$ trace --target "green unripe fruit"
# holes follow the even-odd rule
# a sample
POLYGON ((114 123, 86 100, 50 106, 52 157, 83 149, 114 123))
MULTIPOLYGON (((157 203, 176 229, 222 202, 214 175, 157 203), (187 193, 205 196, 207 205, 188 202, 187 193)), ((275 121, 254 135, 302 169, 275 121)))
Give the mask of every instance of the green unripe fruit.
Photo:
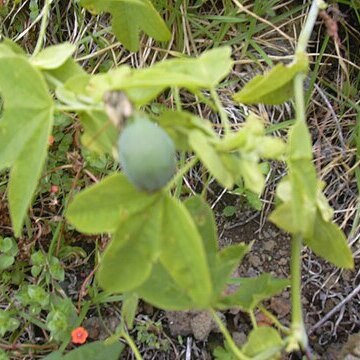
POLYGON ((133 119, 123 130, 119 139, 119 158, 124 172, 130 181, 139 189, 151 192, 161 188, 167 184, 174 174, 176 169, 176 152, 174 144, 172 140, 164 130, 143 116, 136 115, 133 119))

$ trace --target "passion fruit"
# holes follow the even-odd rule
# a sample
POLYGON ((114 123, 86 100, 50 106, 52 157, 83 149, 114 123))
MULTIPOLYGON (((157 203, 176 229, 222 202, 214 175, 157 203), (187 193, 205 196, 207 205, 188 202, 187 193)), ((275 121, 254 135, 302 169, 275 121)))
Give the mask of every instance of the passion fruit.
POLYGON ((155 191, 163 187, 167 184, 174 174, 176 169, 176 152, 174 143, 167 133, 161 128, 147 118, 146 115, 134 115, 127 123, 119 138, 119 157, 120 163, 125 174, 131 182, 140 190, 151 192, 155 191))

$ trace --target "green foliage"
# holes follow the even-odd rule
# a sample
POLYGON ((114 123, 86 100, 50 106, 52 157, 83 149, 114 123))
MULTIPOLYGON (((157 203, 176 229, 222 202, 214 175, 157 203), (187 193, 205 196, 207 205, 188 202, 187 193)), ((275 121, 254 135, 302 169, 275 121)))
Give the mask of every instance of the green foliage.
POLYGON ((103 12, 109 12, 112 16, 112 28, 119 41, 121 41, 125 47, 132 51, 137 51, 139 48, 139 35, 140 31, 143 31, 150 36, 159 41, 170 41, 171 35, 164 22, 153 6, 150 0, 146 0, 127 1, 125 0, 104 0, 100 2, 95 0, 81 0, 82 5, 91 11, 96 13, 103 12))
POLYGON ((163 331, 162 326, 160 322, 147 321, 143 324, 138 324, 135 329, 138 332, 136 337, 137 343, 144 345, 148 349, 154 349, 159 350, 163 352, 167 352, 171 349, 170 344, 171 346, 169 339, 161 337, 163 331))
POLYGON ((58 342, 68 341, 70 337, 70 332, 75 326, 76 321, 77 317, 76 309, 72 302, 68 297, 63 299, 57 297, 52 300, 52 306, 51 310, 48 314, 46 320, 46 324, 47 328, 50 332, 51 339, 58 342))
POLYGON ((67 353, 68 354, 63 355, 59 352, 55 352, 44 358, 44 360, 95 360, 100 359, 115 360, 119 359, 119 357, 125 346, 122 343, 118 342, 109 343, 100 341, 96 341, 82 346, 67 353))
POLYGON ((31 270, 31 274, 35 277, 42 275, 44 275, 48 283, 50 282, 50 278, 55 279, 53 280, 63 281, 65 276, 63 268, 58 258, 51 256, 46 257, 41 251, 37 251, 32 253, 31 258, 31 263, 32 265, 31 270))
POLYGON ((273 359, 275 354, 279 354, 283 346, 283 342, 278 332, 274 328, 270 327, 258 327, 260 328, 253 329, 249 335, 248 340, 242 348, 243 353, 251 358, 255 358, 258 360, 265 360, 271 358, 273 359))
POLYGON ((70 205, 66 214, 69 221, 80 231, 90 234, 108 232, 114 232, 122 219, 126 219, 135 214, 150 206, 160 197, 159 193, 149 194, 137 191, 135 187, 129 182, 124 174, 117 173, 107 177, 97 184, 92 186, 80 193, 70 205))
POLYGON ((134 322, 138 305, 139 301, 139 297, 134 293, 129 292, 124 294, 124 299, 122 303, 122 306, 121 313, 125 323, 128 329, 132 329, 133 327, 134 322))
POLYGON ((4 238, 0 237, 0 271, 4 271, 4 270, 9 268, 14 264, 15 260, 15 256, 17 255, 18 251, 18 247, 14 239, 6 237, 4 238))
POLYGON ((192 196, 184 201, 184 204, 195 224, 201 236, 204 246, 206 254, 209 270, 214 269, 216 262, 218 243, 217 229, 215 219, 213 212, 210 207, 202 197, 198 196, 192 196))
POLYGON ((296 61, 286 66, 284 64, 280 63, 275 66, 267 73, 263 75, 257 75, 250 81, 246 85, 242 90, 234 95, 234 100, 240 103, 248 104, 261 103, 272 105, 280 104, 288 100, 292 95, 293 84, 292 81, 297 73, 302 72, 306 72, 308 68, 308 61, 306 56, 300 58, 298 57, 296 61))
POLYGON ((192 300, 196 307, 203 308, 209 306, 212 288, 210 274, 207 262, 205 250, 202 239, 190 215, 183 204, 174 198, 167 196, 164 201, 163 227, 162 240, 162 251, 160 255, 160 261, 167 270, 177 285, 185 290, 187 294, 192 300))
POLYGON ((32 315, 38 315, 41 311, 45 310, 49 310, 51 306, 51 301, 49 293, 40 285, 33 285, 24 283, 22 286, 16 297, 23 307, 27 309, 28 313, 32 315))
POLYGON ((222 214, 226 217, 231 217, 235 215, 236 213, 236 207, 234 206, 229 205, 227 206, 223 209, 223 210, 222 214))
POLYGON ((76 50, 76 46, 66 42, 61 44, 53 46, 48 47, 41 51, 35 56, 30 59, 31 63, 36 67, 42 70, 50 70, 57 69, 66 63, 71 57, 76 50))
POLYGON ((133 290, 144 282, 151 273, 153 263, 158 259, 159 255, 160 241, 163 213, 163 205, 161 200, 154 204, 146 208, 130 217, 124 219, 124 221, 120 221, 111 242, 104 253, 101 265, 98 274, 98 278, 99 282, 103 288, 110 292, 117 292, 119 293, 133 290), (116 278, 113 277, 116 273, 116 278))
POLYGON ((8 311, 0 310, 0 336, 4 338, 5 333, 14 331, 18 328, 20 324, 18 320, 12 317, 12 314, 8 311))
MULTIPOLYGON (((176 171, 175 150, 193 154, 220 185, 246 197, 254 208, 261 209, 260 196, 265 186, 264 160, 285 160, 289 174, 277 187, 278 203, 270 218, 276 225, 301 239, 318 255, 340 267, 353 268, 353 260, 345 235, 332 221, 333 212, 324 195, 313 164, 311 138, 304 119, 303 95, 297 86, 296 107, 297 119, 289 132, 288 145, 281 139, 268 135, 262 120, 251 113, 239 129, 232 129, 216 92, 219 83, 229 75, 233 66, 230 47, 214 48, 195 58, 181 57, 165 60, 143 69, 133 69, 126 65, 115 67, 108 60, 99 74, 86 73, 72 58, 77 47, 66 42, 40 50, 37 45, 34 56, 29 56, 15 43, 5 38, 0 44, 0 82, 1 102, 0 141, 0 170, 10 169, 8 195, 11 218, 15 235, 19 237, 40 178, 40 195, 49 191, 43 189, 50 184, 62 185, 60 201, 70 226, 86 234, 110 234, 111 239, 100 259, 95 282, 89 286, 90 298, 79 316, 70 298, 59 297, 59 282, 64 282, 65 274, 61 260, 73 250, 68 244, 62 247, 64 224, 60 223, 53 232, 48 255, 42 249, 31 253, 30 268, 14 261, 18 250, 13 238, 0 238, 0 266, 3 281, 19 285, 15 298, 21 310, 0 311, 0 335, 4 337, 19 327, 21 317, 50 333, 50 341, 61 342, 64 350, 70 340, 70 333, 83 319, 89 306, 114 299, 113 294, 121 293, 123 326, 135 327, 139 342, 145 346, 166 351, 170 344, 157 336, 162 330, 159 324, 139 324, 134 321, 138 303, 141 299, 159 308, 171 310, 239 308, 252 315, 261 302, 281 292, 290 282, 285 279, 277 279, 265 274, 252 278, 231 278, 234 271, 252 246, 239 243, 218 250, 218 237, 214 213, 203 197, 197 195, 180 201, 181 178, 191 166, 180 161, 176 182, 179 186, 172 196, 172 182, 164 189, 176 171), (182 110, 179 92, 183 87, 220 114, 225 133, 219 135, 210 122, 182 110), (61 171, 41 177, 46 158, 49 169, 62 168, 74 147, 82 155, 81 166, 91 179, 105 177, 97 183, 76 194, 88 181, 74 182, 61 171), (123 104, 106 101, 108 92, 119 92, 134 105, 136 115, 132 118, 121 113, 123 104), (169 110, 152 102, 161 94, 175 97, 177 110, 169 110), (74 133, 64 133, 72 125, 73 117, 79 118, 83 129, 80 150, 74 133), (53 134, 56 151, 47 158, 48 138, 53 134), (139 107, 155 110, 153 114, 139 113, 139 107), (123 173, 115 171, 118 158, 123 168, 123 173), (233 293, 228 294, 228 285, 239 285, 233 293), (106 292, 99 294, 97 284, 106 292)), ((114 33, 129 50, 140 49, 139 36, 142 31, 159 41, 167 41, 172 36, 150 0, 80 0, 82 6, 96 13, 105 12, 110 14, 114 33)), ((266 74, 257 76, 234 96, 235 101, 245 104, 279 104, 291 98, 294 84, 301 85, 301 78, 308 68, 308 61, 303 51, 298 51, 290 65, 277 64, 266 74)), ((253 328, 243 349, 236 349, 226 331, 222 329, 227 341, 225 348, 216 350, 216 358, 233 359, 237 350, 246 358, 265 359, 276 358, 282 348, 303 345, 296 331, 302 326, 295 320, 288 336, 283 339, 273 327, 253 328)), ((123 346, 118 342, 110 344, 97 342, 80 347, 63 356, 61 352, 52 353, 47 359, 67 359, 118 358, 123 346)), ((300 309, 300 281, 293 272, 292 279, 295 318, 300 309)), ((245 47, 251 43, 258 52, 262 50, 250 39, 255 32, 256 19, 250 21, 245 47)), ((271 13, 271 6, 256 1, 253 11, 260 16, 271 13)), ((46 15, 44 10, 38 45, 42 45, 45 35, 46 15)), ((31 19, 39 15, 38 1, 30 1, 31 19)), ((235 207, 227 206, 224 215, 231 216, 236 212, 235 207)), ((235 7, 224 14, 233 22, 235 7)), ((116 336, 127 336, 124 327, 116 336)), ((86 49, 87 43, 83 38, 81 43, 86 49)), ((32 235, 27 221, 28 237, 32 235)), ((245 18, 236 18, 240 24, 245 18)))
POLYGON ((263 171, 259 163, 260 158, 273 159, 281 158, 286 148, 282 140, 277 138, 265 135, 265 128, 261 119, 250 113, 245 124, 240 130, 229 134, 222 139, 218 139, 213 133, 211 137, 198 130, 194 130, 189 133, 189 144, 210 172, 222 186, 226 187, 231 189, 236 183, 243 181, 246 188, 256 194, 260 194, 262 192, 265 182, 263 171))
POLYGON ((274 278, 269 274, 265 273, 255 278, 243 278, 235 279, 231 282, 239 285, 239 289, 232 294, 224 298, 219 305, 226 308, 229 307, 239 307, 243 310, 248 312, 253 311, 260 302, 279 293, 289 285, 289 281, 285 279, 278 279, 274 278))
POLYGON ((4 350, 0 349, 0 360, 9 360, 9 358, 4 350))
POLYGON ((53 120, 53 102, 41 73, 31 65, 26 57, 12 51, 12 48, 3 45, 7 53, 0 51, 0 67, 7 70, 0 73, 0 89, 4 102, 4 109, 0 127, 0 142, 2 146, 0 157, 0 169, 11 167, 8 198, 10 206, 10 214, 12 219, 15 235, 19 237, 26 213, 31 201, 46 158, 48 138, 51 132, 53 120))

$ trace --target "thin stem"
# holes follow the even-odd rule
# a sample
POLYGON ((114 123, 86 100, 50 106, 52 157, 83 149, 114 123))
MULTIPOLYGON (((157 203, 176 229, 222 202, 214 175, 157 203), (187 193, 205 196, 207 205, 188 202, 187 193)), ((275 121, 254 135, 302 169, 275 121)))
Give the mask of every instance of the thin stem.
POLYGON ((211 95, 215 103, 217 109, 220 115, 220 120, 225 132, 225 134, 229 134, 231 130, 228 117, 222 105, 219 97, 215 89, 211 89, 211 95))
MULTIPOLYGON (((308 348, 308 340, 303 319, 302 305, 301 300, 301 254, 303 238, 301 234, 295 234, 292 239, 291 252, 291 294, 292 310, 291 333, 289 340, 288 350, 294 350, 300 345, 302 349, 308 348)), ((298 40, 295 57, 301 61, 304 55, 319 12, 320 8, 327 7, 323 0, 313 0, 312 4, 305 23, 298 40)), ((306 112, 304 90, 304 86, 305 74, 301 72, 296 75, 294 79, 294 96, 295 104, 296 122, 306 123, 306 112)))
POLYGON ((169 184, 167 185, 166 190, 169 191, 175 186, 179 183, 179 179, 180 179, 195 165, 198 160, 198 159, 195 155, 192 159, 179 170, 169 184))
POLYGON ((305 74, 301 73, 300 73, 295 76, 294 81, 294 92, 295 106, 296 118, 296 122, 301 122, 305 123, 306 121, 305 109, 304 90, 304 86, 303 86, 305 78, 305 74))
POLYGON ((45 37, 46 30, 48 23, 48 19, 50 10, 50 6, 52 2, 52 0, 45 0, 45 2, 43 10, 43 16, 41 22, 39 36, 33 53, 32 56, 36 56, 40 51, 43 45, 43 44, 45 37))
MULTIPOLYGON (((182 111, 182 106, 179 88, 178 87, 174 87, 173 89, 173 93, 176 109, 178 111, 182 111)), ((177 183, 174 195, 176 198, 180 198, 182 190, 182 186, 183 182, 182 176, 178 178, 178 183, 177 183)), ((181 151, 180 154, 179 165, 180 163, 180 168, 183 168, 186 163, 186 155, 185 151, 181 151)))
POLYGON ((255 311, 250 311, 249 314, 252 325, 254 329, 258 328, 257 322, 256 319, 254 312, 255 311))
POLYGON ((232 338, 226 327, 221 320, 214 309, 211 309, 210 311, 213 317, 224 337, 227 342, 227 344, 237 359, 242 360, 249 360, 249 358, 241 352, 239 348, 237 347, 232 338))
POLYGON ((127 331, 122 331, 121 333, 121 337, 123 337, 126 341, 130 347, 134 354, 136 359, 138 360, 142 360, 142 357, 132 338, 125 332, 127 331))
POLYGON ((269 318, 276 327, 285 334, 289 335, 288 334, 290 333, 290 329, 285 326, 282 324, 280 322, 277 318, 276 316, 275 316, 266 309, 263 305, 260 305, 258 306, 261 312, 268 318, 269 318))
MULTIPOLYGON (((182 190, 183 179, 182 176, 180 177, 178 177, 178 183, 177 183, 174 195, 176 198, 180 198, 182 190)), ((186 162, 186 155, 185 151, 181 151, 180 154, 180 159, 179 164, 180 162, 180 167, 183 168, 186 162)))
POLYGON ((325 9, 326 7, 326 3, 322 0, 313 0, 311 7, 307 16, 306 22, 300 34, 297 45, 296 49, 296 53, 302 53, 306 52, 306 49, 316 21, 320 9, 325 9))
POLYGON ((291 291, 292 313, 291 325, 292 333, 295 338, 304 350, 307 347, 308 343, 307 337, 303 320, 303 316, 301 298, 301 260, 302 240, 302 236, 299 234, 295 234, 292 239, 291 254, 291 262, 290 266, 291 274, 291 291))
POLYGON ((25 217, 25 224, 27 232, 27 234, 29 241, 31 241, 33 234, 32 228, 31 221, 28 214, 25 217))

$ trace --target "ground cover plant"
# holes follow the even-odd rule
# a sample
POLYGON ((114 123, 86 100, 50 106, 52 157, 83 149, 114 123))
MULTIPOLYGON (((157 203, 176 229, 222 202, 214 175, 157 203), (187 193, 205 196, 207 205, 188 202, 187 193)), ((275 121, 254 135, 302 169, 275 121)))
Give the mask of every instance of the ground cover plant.
MULTIPOLYGON (((359 125, 350 122, 347 139, 335 113, 334 119, 340 144, 352 149, 339 151, 355 189, 355 201, 348 212, 346 236, 326 197, 327 185, 321 178, 321 157, 315 157, 307 116, 312 108, 311 95, 315 88, 327 105, 329 96, 337 97, 337 88, 328 82, 329 95, 318 89, 318 72, 327 43, 332 41, 343 77, 339 108, 346 117, 356 118, 359 106, 358 93, 359 77, 356 64, 343 58, 337 23, 325 2, 317 0, 281 11, 278 2, 255 1, 253 5, 230 2, 165 3, 145 1, 75 1, 64 4, 60 1, 5 2, 2 6, 3 32, 0 45, 0 92, 1 96, 0 159, 4 197, 0 261, 3 293, 0 323, 2 357, 60 359, 145 357, 148 350, 174 358, 180 357, 174 341, 165 337, 161 322, 141 321, 141 309, 148 307, 165 311, 191 311, 204 316, 211 329, 222 333, 224 342, 209 351, 211 357, 219 359, 273 359, 300 355, 308 359, 317 358, 307 337, 327 320, 326 316, 307 329, 302 298, 302 253, 304 245, 315 255, 338 268, 353 270, 358 253, 354 248, 359 235, 358 187, 359 183, 359 125), (242 241, 222 247, 220 225, 210 202, 214 189, 235 194, 257 211, 263 210, 261 198, 272 185, 272 196, 266 218, 290 236, 290 274, 279 278, 268 272, 243 276, 237 273, 240 264, 250 257, 255 243, 242 241), (302 11, 302 21, 292 48, 286 48, 288 60, 276 64, 253 37, 269 28, 286 39, 292 39, 276 22, 302 11), (268 300, 284 291, 291 291, 291 317, 285 325, 267 308, 268 300), (246 338, 238 345, 222 314, 236 310, 248 323, 246 338), (314 27, 320 19, 326 25, 327 34, 314 64, 307 50, 315 33, 314 27), (268 67, 244 80, 237 67, 249 58, 255 62, 253 49, 268 67), (267 111, 289 109, 290 118, 277 123, 269 121, 267 111), (63 9, 74 11, 64 21, 71 37, 62 36, 63 9), (224 102, 230 102, 242 111, 230 112, 224 102), (271 174, 275 167, 282 168, 281 179, 271 174), (191 46, 196 52, 190 57, 182 53, 191 46), (191 186, 192 174, 196 174, 198 184, 191 186), (234 52, 242 54, 239 60, 234 60, 234 52), (30 26, 22 28, 29 15, 30 26), (102 25, 95 30, 94 21, 102 25)), ((231 202, 223 210, 224 216, 233 217, 238 209, 231 202)), ((358 296, 358 284, 344 300, 343 305, 358 296)), ((355 21, 359 19, 357 2, 349 2, 355 21)), ((352 332, 359 325, 354 318, 351 324, 352 332)), ((349 26, 348 33, 357 32, 349 26)))

